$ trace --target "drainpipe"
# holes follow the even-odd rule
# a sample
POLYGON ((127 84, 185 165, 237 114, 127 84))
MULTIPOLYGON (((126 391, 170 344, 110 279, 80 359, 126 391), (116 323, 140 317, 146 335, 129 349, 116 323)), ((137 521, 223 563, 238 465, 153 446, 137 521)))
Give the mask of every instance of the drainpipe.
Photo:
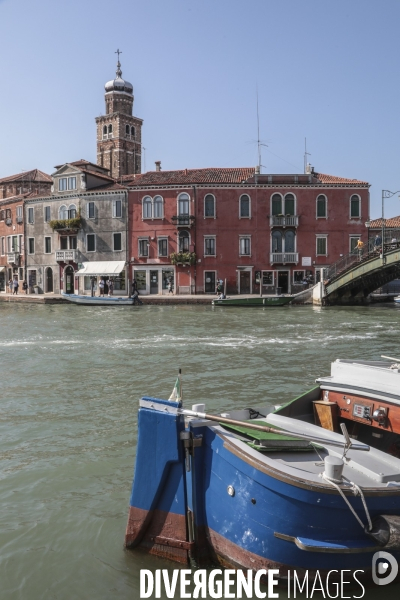
MULTIPOLYGON (((197 228, 196 224, 197 214, 197 190, 195 185, 192 186, 193 190, 194 208, 194 209, 193 213, 195 217, 194 224, 195 229, 194 242, 194 251, 196 254, 196 246, 197 228)), ((197 291, 197 255, 196 258, 196 262, 194 266, 194 292, 196 295, 197 291)))

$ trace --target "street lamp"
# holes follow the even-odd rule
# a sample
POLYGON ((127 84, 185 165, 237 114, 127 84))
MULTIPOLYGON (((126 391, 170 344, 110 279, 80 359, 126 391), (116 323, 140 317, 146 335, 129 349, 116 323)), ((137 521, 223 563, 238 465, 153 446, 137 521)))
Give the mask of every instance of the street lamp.
POLYGON ((369 232, 371 224, 371 220, 369 219, 365 222, 365 227, 367 228, 368 238, 367 249, 368 255, 370 251, 369 240, 370 242, 369 232))
POLYGON ((384 263, 384 238, 385 230, 384 209, 384 200, 385 198, 389 198, 395 195, 396 194, 400 193, 400 190, 394 192, 387 190, 382 190, 382 249, 381 256, 383 265, 384 263))

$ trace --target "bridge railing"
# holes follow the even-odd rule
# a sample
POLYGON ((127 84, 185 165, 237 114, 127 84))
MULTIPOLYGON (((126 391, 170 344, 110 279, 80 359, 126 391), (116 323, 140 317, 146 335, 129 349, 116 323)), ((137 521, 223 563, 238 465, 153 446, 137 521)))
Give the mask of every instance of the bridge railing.
MULTIPOLYGON (((325 270, 324 275, 324 280, 330 283, 338 277, 342 275, 349 270, 361 263, 380 256, 382 252, 382 245, 378 246, 374 245, 374 240, 369 240, 369 243, 364 245, 361 249, 355 249, 350 253, 342 257, 325 270)), ((384 243, 384 254, 397 248, 400 248, 400 242, 384 243)))

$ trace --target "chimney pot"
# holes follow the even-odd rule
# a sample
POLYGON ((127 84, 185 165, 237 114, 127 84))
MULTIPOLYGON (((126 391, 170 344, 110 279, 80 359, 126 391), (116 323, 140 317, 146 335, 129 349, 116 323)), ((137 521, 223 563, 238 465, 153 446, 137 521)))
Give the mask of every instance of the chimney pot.
POLYGON ((161 161, 155 161, 155 165, 156 169, 157 172, 161 171, 161 161))

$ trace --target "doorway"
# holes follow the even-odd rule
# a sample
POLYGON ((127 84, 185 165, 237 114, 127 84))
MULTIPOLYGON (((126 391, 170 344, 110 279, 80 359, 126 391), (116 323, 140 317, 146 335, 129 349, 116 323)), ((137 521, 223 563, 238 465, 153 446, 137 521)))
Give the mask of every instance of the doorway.
POLYGON ((204 273, 205 281, 204 290, 205 288, 205 293, 212 293, 214 294, 216 290, 216 282, 215 271, 209 271, 204 273))
POLYGON ((158 279, 159 273, 157 270, 151 271, 150 272, 150 294, 158 294, 159 292, 159 283, 158 279))
POLYGON ((74 292, 74 270, 71 266, 67 266, 65 270, 65 293, 68 294, 73 294, 74 292))
POLYGON ((250 271, 240 271, 240 294, 250 294, 250 271))
POLYGON ((47 293, 51 293, 54 291, 53 286, 53 273, 52 268, 48 267, 46 270, 46 291, 47 293))
POLYGON ((278 271, 278 283, 277 287, 281 288, 281 293, 286 294, 288 293, 289 289, 289 272, 287 271, 278 271))

